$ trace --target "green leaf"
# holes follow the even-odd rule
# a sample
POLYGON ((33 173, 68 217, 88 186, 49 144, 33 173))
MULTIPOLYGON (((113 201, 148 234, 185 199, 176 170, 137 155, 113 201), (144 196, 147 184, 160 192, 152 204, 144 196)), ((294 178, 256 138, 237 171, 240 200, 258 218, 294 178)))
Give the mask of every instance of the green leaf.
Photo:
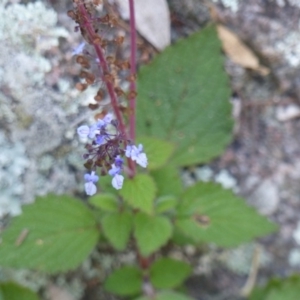
POLYGON ((138 142, 139 143, 140 143, 144 146, 144 150, 147 156, 149 165, 146 167, 150 170, 158 169, 159 168, 166 164, 167 162, 174 150, 174 145, 169 142, 155 138, 151 137, 139 137, 138 142))
POLYGON ((159 196, 174 195, 176 196, 181 194, 183 190, 183 187, 181 179, 179 175, 179 169, 173 166, 166 166, 162 168, 151 172, 151 176, 152 176, 156 184, 157 188, 157 195, 159 196))
POLYGON ((99 182, 98 187, 99 185, 100 194, 101 192, 105 193, 107 193, 118 196, 118 194, 117 190, 112 186, 112 177, 108 175, 106 176, 101 176, 99 182))
POLYGON ((285 279, 274 279, 270 280, 268 284, 263 288, 255 288, 250 297, 249 300, 292 300, 299 299, 300 291, 300 279, 299 275, 295 275, 285 279))
POLYGON ((123 211, 125 212, 108 214, 103 217, 102 221, 102 225, 103 231, 106 237, 114 247, 118 250, 124 250, 128 242, 132 228, 133 222, 133 217, 131 213, 123 211))
POLYGON ((155 207, 155 211, 158 213, 162 213, 170 210, 175 208, 178 202, 178 198, 177 200, 174 196, 164 196, 157 199, 155 207))
POLYGON ((170 288, 174 288, 180 285, 190 274, 192 270, 190 266, 187 263, 180 261, 168 258, 163 258, 158 260, 151 266, 150 273, 150 279, 155 288, 159 289, 170 288))
POLYGON ((150 216, 143 213, 137 213, 135 217, 134 224, 135 227, 134 232, 135 237, 137 241, 138 246, 142 255, 146 257, 157 250, 162 246, 166 244, 170 238, 172 234, 172 225, 168 218, 161 216, 150 216))
POLYGON ((137 267, 129 266, 125 266, 113 272, 107 279, 104 286, 106 290, 112 293, 122 296, 127 296, 136 295, 141 292, 142 286, 142 273, 137 267))
POLYGON ((139 100, 137 104, 137 131, 138 135, 152 136, 175 144, 176 149, 171 161, 179 166, 189 165, 206 162, 219 155, 230 141, 233 124, 231 112, 229 80, 223 66, 223 57, 221 53, 221 45, 214 26, 209 26, 200 32, 196 33, 168 48, 154 59, 149 65, 142 67, 138 75, 138 92, 139 100))
POLYGON ((94 196, 89 198, 89 203, 95 207, 103 210, 104 211, 110 212, 114 212, 118 211, 118 202, 115 195, 106 193, 104 194, 98 194, 94 196))
POLYGON ((6 282, 0 284, 0 299, 3 300, 39 300, 39 297, 34 292, 29 289, 12 282, 6 282))
POLYGON ((263 236, 271 233, 276 230, 276 226, 264 217, 258 214, 254 208, 248 206, 244 200, 234 195, 231 191, 223 189, 221 186, 211 183, 199 183, 186 190, 177 208, 178 212, 178 217, 176 223, 177 228, 184 234, 198 242, 213 243, 219 246, 229 247, 236 246, 242 243, 249 242, 254 238, 263 236))
POLYGON ((148 213, 152 213, 153 209, 153 202, 155 197, 156 191, 156 186, 154 180, 149 176, 145 174, 138 174, 132 180, 128 179, 124 181, 123 188, 119 191, 124 200, 134 208, 140 209, 142 211, 148 213))
MULTIPOLYGON (((163 292, 159 292, 155 297, 155 300, 193 300, 193 299, 185 295, 172 291, 161 291, 163 292)), ((134 299, 137 300, 151 300, 154 298, 144 296, 142 297, 137 298, 139 299, 134 299)))
POLYGON ((46 197, 37 199, 35 203, 23 206, 23 214, 13 219, 12 223, 2 236, 2 242, 0 245, 0 266, 19 268, 31 268, 53 273, 66 271, 77 268, 82 261, 86 258, 95 246, 99 237, 99 232, 92 212, 83 203, 78 200, 68 196, 61 196, 49 195, 46 197))

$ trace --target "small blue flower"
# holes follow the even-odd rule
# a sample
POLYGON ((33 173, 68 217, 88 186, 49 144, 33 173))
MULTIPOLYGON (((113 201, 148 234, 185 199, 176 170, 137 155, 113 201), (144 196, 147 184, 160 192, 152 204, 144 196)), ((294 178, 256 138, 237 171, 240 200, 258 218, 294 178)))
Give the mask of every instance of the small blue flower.
POLYGON ((112 164, 112 168, 108 171, 109 175, 113 177, 112 182, 112 186, 116 189, 118 190, 121 189, 123 184, 124 178, 120 173, 122 172, 124 160, 118 155, 115 159, 115 164, 112 164))
POLYGON ((97 133, 98 135, 99 131, 97 124, 92 124, 94 125, 91 125, 89 129, 89 133, 88 137, 91 139, 94 139, 97 133))
POLYGON ((83 125, 79 127, 78 126, 77 131, 78 135, 82 138, 87 138, 89 134, 90 130, 88 126, 87 125, 83 125))
POLYGON ((112 186, 116 189, 118 190, 122 188, 124 179, 125 178, 121 175, 117 174, 113 177, 112 182, 112 186))
POLYGON ((108 173, 110 174, 108 175, 115 176, 116 174, 120 174, 122 172, 124 160, 118 155, 115 159, 115 164, 112 164, 112 169, 110 169, 108 173))
POLYGON ((139 145, 137 148, 134 144, 133 146, 129 145, 126 147, 125 152, 125 156, 132 159, 134 161, 136 161, 136 163, 145 168, 147 167, 148 163, 147 157, 145 153, 143 152, 143 148, 142 144, 139 144, 139 145))
POLYGON ((115 159, 115 165, 121 168, 123 167, 124 160, 118 155, 115 159))
POLYGON ((84 49, 85 45, 85 42, 80 43, 74 50, 73 48, 72 55, 75 56, 73 55, 78 55, 82 53, 84 49))
POLYGON ((97 188, 95 184, 99 179, 99 177, 94 173, 96 172, 92 171, 91 174, 86 173, 84 176, 85 182, 86 180, 85 186, 85 190, 87 195, 91 196, 97 193, 97 188))
POLYGON ((97 145, 101 145, 105 143, 105 137, 102 135, 97 135, 96 138, 96 143, 97 145))

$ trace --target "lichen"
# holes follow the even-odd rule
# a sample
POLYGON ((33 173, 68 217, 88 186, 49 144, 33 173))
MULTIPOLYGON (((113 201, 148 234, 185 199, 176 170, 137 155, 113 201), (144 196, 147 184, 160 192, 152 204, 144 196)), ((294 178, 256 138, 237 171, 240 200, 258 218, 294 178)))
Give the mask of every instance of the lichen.
POLYGON ((300 66, 300 46, 299 42, 300 38, 300 33, 295 31, 291 31, 286 37, 281 40, 280 40, 275 44, 275 48, 284 56, 285 60, 290 66, 295 68, 296 67, 300 66))
POLYGON ((0 218, 6 214, 16 215, 20 213, 21 211, 19 198, 24 191, 24 183, 20 180, 22 175, 26 170, 29 165, 29 160, 26 154, 24 146, 20 143, 11 143, 1 131, 0 134, 0 146, 1 150, 0 155, 0 188, 1 192, 0 197, 0 218))

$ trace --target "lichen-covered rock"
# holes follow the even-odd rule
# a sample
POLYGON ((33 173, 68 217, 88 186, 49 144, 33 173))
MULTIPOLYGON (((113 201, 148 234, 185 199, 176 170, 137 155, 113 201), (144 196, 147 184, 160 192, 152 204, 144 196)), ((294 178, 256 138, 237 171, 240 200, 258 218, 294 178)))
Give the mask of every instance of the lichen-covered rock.
POLYGON ((300 14, 300 2, 296 0, 269 0, 265 1, 261 0, 251 0, 247 1, 231 0, 213 0, 217 5, 218 16, 220 21, 225 25, 229 27, 245 42, 252 48, 261 59, 261 61, 269 67, 278 84, 280 93, 284 95, 288 95, 300 100, 300 46, 299 42, 300 36, 300 28, 299 24, 300 14))

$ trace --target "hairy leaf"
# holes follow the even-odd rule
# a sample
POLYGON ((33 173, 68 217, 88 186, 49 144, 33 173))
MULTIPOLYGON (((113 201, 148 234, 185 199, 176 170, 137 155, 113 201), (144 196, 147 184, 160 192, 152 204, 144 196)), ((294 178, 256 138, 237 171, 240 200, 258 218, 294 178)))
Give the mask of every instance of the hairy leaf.
POLYGON ((142 286, 142 272, 138 268, 131 266, 125 266, 113 272, 107 279, 104 286, 106 290, 112 293, 122 296, 127 296, 136 295, 141 292, 142 286))
POLYGON ((132 223, 133 217, 131 213, 127 212, 121 212, 119 213, 113 213, 105 215, 102 220, 102 225, 103 231, 106 237, 117 250, 124 250, 128 242, 132 228, 132 223))
POLYGON ((95 207, 98 208, 102 209, 104 211, 110 212, 114 212, 118 211, 118 203, 115 195, 106 193, 105 194, 101 193, 103 194, 98 194, 89 198, 89 203, 95 207))
POLYGON ((180 166, 206 162, 220 154, 231 139, 233 121, 231 117, 231 106, 229 102, 230 93, 228 77, 223 68, 223 57, 221 53, 221 45, 214 26, 210 26, 196 33, 172 46, 156 57, 152 63, 143 67, 138 75, 138 90, 139 100, 137 104, 137 129, 138 135, 151 136, 174 143, 176 149, 171 161, 180 166))
POLYGON ((158 169, 159 168, 166 164, 174 150, 174 145, 169 142, 155 138, 151 137, 139 137, 138 142, 142 143, 143 147, 144 145, 144 150, 147 156, 149 164, 147 168, 150 170, 158 169))
POLYGON ((159 289, 170 288, 174 288, 180 285, 190 274, 192 270, 190 266, 187 263, 169 258, 163 258, 158 260, 151 266, 150 271, 150 279, 155 288, 159 289))
POLYGON ((31 268, 53 273, 67 271, 76 268, 87 257, 94 247, 99 237, 99 233, 95 219, 92 213, 83 203, 78 200, 68 196, 61 196, 49 195, 46 197, 37 199, 35 203, 24 206, 22 215, 14 218, 12 223, 2 236, 2 242, 0 245, 0 266, 20 268, 31 268))
POLYGON ((138 246, 142 255, 144 256, 148 256, 152 253, 159 249, 161 246, 165 245, 170 238, 172 234, 172 225, 168 218, 161 216, 150 216, 146 214, 142 213, 137 213, 135 217, 134 224, 135 228, 134 229, 134 234, 137 241, 138 246))
POLYGON ((179 175, 179 169, 173 166, 165 166, 162 168, 158 169, 151 172, 151 176, 153 177, 157 187, 157 193, 159 197, 162 196, 173 195, 178 196, 176 195, 180 195, 183 190, 183 187, 181 179, 179 175))
POLYGON ((145 174, 140 174, 131 179, 125 180, 123 187, 120 191, 121 196, 123 197, 126 202, 134 208, 140 209, 142 211, 148 213, 152 213, 153 209, 153 203, 155 198, 156 190, 156 186, 154 180, 149 176, 145 174))
POLYGON ((27 288, 24 287, 12 282, 7 282, 3 283, 0 283, 0 299, 3 300, 39 300, 39 297, 32 291, 27 288))
POLYGON ((255 209, 247 205, 244 200, 234 195, 231 191, 223 189, 221 186, 211 183, 199 183, 186 190, 178 207, 178 217, 176 223, 177 229, 187 236, 193 239, 197 242, 209 242, 221 246, 227 247, 236 246, 242 243, 251 241, 253 238, 260 237, 273 232, 276 230, 276 226, 265 218, 257 213, 255 209))
POLYGON ((270 280, 268 284, 264 287, 260 288, 255 288, 250 297, 249 300, 294 300, 299 298, 300 292, 300 277, 297 275, 295 275, 285 279, 274 279, 270 280))
POLYGON ((158 213, 162 213, 171 210, 175 208, 178 202, 178 199, 173 196, 164 196, 159 198, 158 198, 155 204, 155 211, 158 213))

